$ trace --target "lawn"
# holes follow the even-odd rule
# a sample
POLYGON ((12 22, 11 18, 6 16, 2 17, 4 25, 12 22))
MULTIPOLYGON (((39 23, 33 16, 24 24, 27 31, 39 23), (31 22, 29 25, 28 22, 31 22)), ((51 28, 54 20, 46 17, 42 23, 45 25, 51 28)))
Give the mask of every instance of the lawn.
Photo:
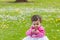
POLYGON ((46 34, 50 40, 60 40, 60 0, 29 0, 29 2, 25 3, 27 2, 21 3, 15 3, 11 1, 16 1, 14 0, 10 0, 8 1, 4 0, 0 0, 0 40, 22 40, 25 36, 26 38, 26 36, 25 32, 29 29, 32 23, 31 20, 31 16, 37 14, 41 16, 42 18, 42 23, 41 23, 44 27, 46 31, 46 34), (9 3, 9 1, 10 1, 10 2, 9 3))

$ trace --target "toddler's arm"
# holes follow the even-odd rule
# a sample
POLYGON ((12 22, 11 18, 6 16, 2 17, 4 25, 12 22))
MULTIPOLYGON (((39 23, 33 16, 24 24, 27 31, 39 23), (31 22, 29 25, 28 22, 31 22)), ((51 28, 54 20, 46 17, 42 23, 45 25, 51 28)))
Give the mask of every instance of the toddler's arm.
POLYGON ((40 27, 39 30, 40 32, 36 35, 39 37, 43 37, 45 35, 45 31, 43 27, 40 27))
POLYGON ((32 35, 31 31, 32 33, 32 28, 28 29, 30 30, 27 30, 26 34, 27 36, 31 36, 32 35))
POLYGON ((32 37, 38 37, 38 35, 37 35, 39 32, 39 30, 34 31, 35 34, 32 35, 32 37))

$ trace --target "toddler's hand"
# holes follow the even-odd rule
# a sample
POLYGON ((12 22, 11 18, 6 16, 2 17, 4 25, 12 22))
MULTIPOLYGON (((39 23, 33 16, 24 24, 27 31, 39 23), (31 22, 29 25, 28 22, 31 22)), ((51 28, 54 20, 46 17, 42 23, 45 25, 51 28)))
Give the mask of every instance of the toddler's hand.
POLYGON ((32 32, 35 32, 35 29, 33 29, 32 32))
POLYGON ((38 31, 37 29, 35 33, 39 33, 39 29, 38 31))
POLYGON ((39 30, 37 30, 33 29, 32 32, 33 33, 37 33, 35 34, 39 33, 39 30))

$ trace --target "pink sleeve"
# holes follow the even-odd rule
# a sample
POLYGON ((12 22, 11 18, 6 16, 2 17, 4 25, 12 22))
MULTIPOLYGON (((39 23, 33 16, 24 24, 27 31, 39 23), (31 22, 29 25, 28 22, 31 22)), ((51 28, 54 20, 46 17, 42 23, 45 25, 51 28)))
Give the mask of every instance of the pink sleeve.
POLYGON ((32 28, 28 29, 30 30, 27 30, 26 34, 27 36, 31 36, 32 34, 31 35, 32 28))
POLYGON ((43 37, 45 35, 45 31, 43 27, 40 27, 39 30, 40 31, 38 35, 36 36, 43 37))

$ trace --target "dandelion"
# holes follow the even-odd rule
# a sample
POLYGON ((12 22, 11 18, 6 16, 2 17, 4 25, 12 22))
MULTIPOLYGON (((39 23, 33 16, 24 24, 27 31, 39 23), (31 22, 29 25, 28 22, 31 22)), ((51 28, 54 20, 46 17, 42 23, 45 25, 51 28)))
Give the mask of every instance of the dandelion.
POLYGON ((60 18, 58 18, 57 17, 56 22, 60 21, 60 18))
POLYGON ((2 29, 8 28, 8 23, 7 25, 3 24, 1 26, 2 29))

